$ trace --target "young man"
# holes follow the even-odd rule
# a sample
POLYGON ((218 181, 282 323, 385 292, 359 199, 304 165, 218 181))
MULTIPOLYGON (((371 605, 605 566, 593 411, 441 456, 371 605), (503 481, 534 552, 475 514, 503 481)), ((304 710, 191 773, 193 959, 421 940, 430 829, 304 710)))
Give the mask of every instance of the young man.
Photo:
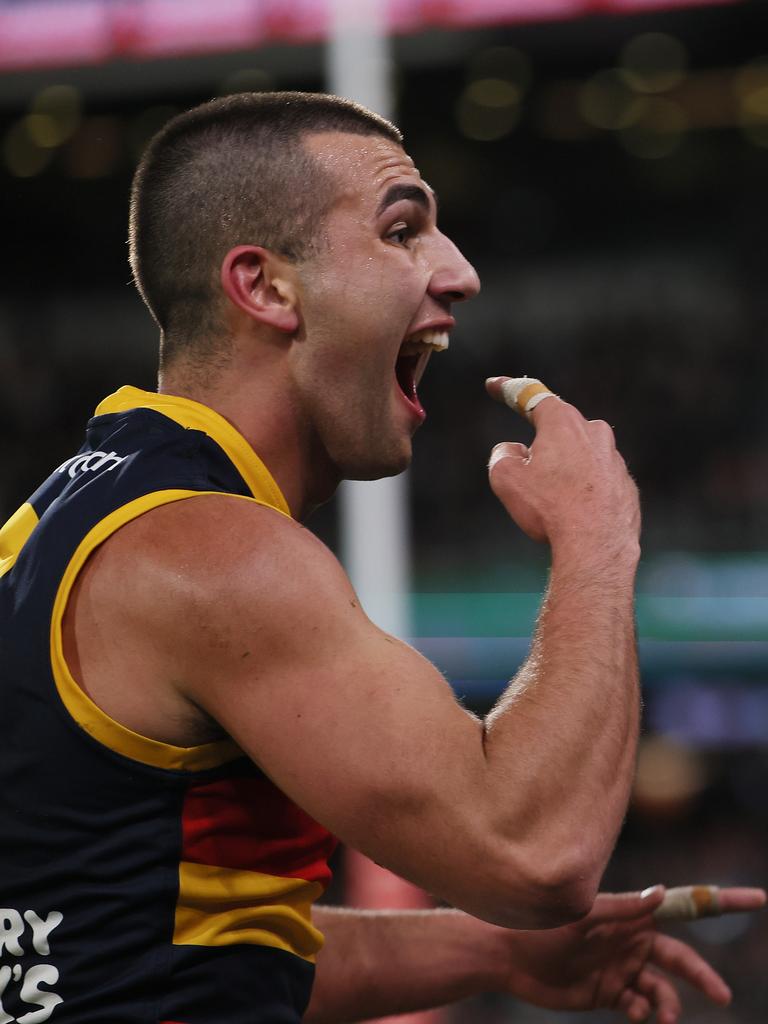
MULTIPOLYGON (((435 201, 390 124, 354 105, 329 97, 275 93, 219 100, 176 118, 154 139, 136 175, 131 208, 131 259, 136 281, 161 330, 159 394, 123 388, 100 404, 81 452, 58 468, 0 534, 3 661, 4 799, 3 901, 7 903, 2 1020, 208 1024, 297 1022, 305 1012, 323 929, 328 938, 307 1020, 350 1020, 449 1000, 490 985, 554 1006, 615 1005, 637 1020, 656 1007, 675 1020, 678 997, 652 964, 690 978, 718 1002, 728 998, 724 983, 689 949, 653 933, 651 914, 662 895, 594 898, 628 801, 638 727, 638 686, 632 608, 639 525, 638 497, 608 428, 555 399, 536 408, 534 448, 502 443, 492 453, 491 486, 520 527, 552 546, 552 576, 530 657, 486 721, 462 710, 434 666, 368 621, 336 559, 298 521, 345 477, 369 479, 399 472, 410 462, 412 436, 425 417, 416 388, 433 349, 446 347, 454 304, 478 292, 476 272, 437 227, 435 201), (311 909, 325 883, 334 834, 463 911, 391 917, 311 909), (541 936, 509 931, 559 927, 541 936)), ((757 905, 759 893, 725 893, 726 908, 757 905)))

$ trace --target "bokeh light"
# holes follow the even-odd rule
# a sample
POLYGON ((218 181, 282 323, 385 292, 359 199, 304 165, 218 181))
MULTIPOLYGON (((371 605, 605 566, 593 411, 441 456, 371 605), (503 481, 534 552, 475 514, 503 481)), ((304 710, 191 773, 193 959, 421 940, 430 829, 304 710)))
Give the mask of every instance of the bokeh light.
POLYGON ((42 172, 52 160, 52 150, 46 146, 41 146, 35 137, 35 124, 30 125, 29 115, 12 123, 6 133, 3 143, 4 162, 11 175, 18 178, 31 178, 42 172))
POLYGON ((635 94, 620 71, 616 69, 604 69, 588 79, 581 88, 579 100, 579 108, 586 122, 598 128, 613 131, 626 128, 636 122, 642 116, 643 99, 635 94))
POLYGON ((622 128, 619 134, 620 142, 628 152, 643 159, 661 159, 674 153, 680 146, 689 126, 687 114, 680 104, 665 98, 655 96, 644 99, 637 118, 634 122, 622 128))
POLYGON ((52 85, 41 90, 32 101, 30 108, 30 116, 36 119, 41 139, 39 144, 48 147, 57 147, 72 137, 80 121, 82 103, 78 90, 69 85, 52 85))
POLYGON ((707 775, 703 759, 699 752, 661 736, 652 736, 641 739, 633 797, 634 809, 656 816, 675 816, 685 811, 693 800, 703 791, 707 781, 707 775))
POLYGON ((473 56, 468 63, 468 79, 500 79, 514 84, 522 94, 526 92, 531 84, 533 73, 531 60, 525 53, 515 47, 497 46, 482 50, 473 56))
POLYGON ((520 106, 522 95, 520 88, 510 81, 497 78, 483 78, 471 82, 460 96, 457 106, 457 119, 460 130, 468 138, 479 141, 493 141, 502 138, 510 133, 517 124, 520 117, 520 106))
POLYGON ((734 77, 733 88, 738 104, 739 124, 744 135, 752 143, 762 148, 768 148, 768 57, 761 57, 749 63, 734 77))
POLYGON ((638 35, 628 42, 621 52, 620 63, 620 73, 631 88, 643 93, 655 93, 667 91, 680 84, 684 77, 688 66, 688 55, 685 47, 678 39, 668 34, 659 32, 649 32, 638 35))

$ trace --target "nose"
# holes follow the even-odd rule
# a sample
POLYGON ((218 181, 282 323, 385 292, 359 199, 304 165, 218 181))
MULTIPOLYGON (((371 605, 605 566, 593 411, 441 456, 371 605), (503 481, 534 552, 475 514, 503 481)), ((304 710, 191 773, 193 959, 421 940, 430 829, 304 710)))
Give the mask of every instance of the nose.
POLYGON ((480 279, 474 268, 450 239, 440 233, 440 241, 428 290, 432 297, 445 303, 449 303, 467 300, 477 295, 480 289, 480 279))

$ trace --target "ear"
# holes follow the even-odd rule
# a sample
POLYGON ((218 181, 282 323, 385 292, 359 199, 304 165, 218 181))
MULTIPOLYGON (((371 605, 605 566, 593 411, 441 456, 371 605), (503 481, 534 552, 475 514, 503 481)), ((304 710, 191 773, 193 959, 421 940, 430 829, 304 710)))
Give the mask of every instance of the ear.
POLYGON ((242 245, 229 250, 222 263, 220 277, 223 290, 231 302, 253 319, 284 333, 293 333, 299 326, 297 295, 291 265, 281 257, 262 246, 242 245))

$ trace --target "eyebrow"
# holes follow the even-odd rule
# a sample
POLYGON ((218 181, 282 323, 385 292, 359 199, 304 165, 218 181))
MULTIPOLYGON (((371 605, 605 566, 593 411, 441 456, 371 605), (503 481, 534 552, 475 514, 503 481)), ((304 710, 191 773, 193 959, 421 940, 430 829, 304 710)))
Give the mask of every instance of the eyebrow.
MULTIPOLYGON (((428 212, 431 208, 430 201, 426 191, 420 186, 408 184, 398 184, 390 187, 385 194, 377 210, 377 216, 380 215, 390 206, 401 200, 409 200, 414 202, 423 208, 428 212)), ((434 198, 436 203, 436 196, 432 193, 434 198)))

